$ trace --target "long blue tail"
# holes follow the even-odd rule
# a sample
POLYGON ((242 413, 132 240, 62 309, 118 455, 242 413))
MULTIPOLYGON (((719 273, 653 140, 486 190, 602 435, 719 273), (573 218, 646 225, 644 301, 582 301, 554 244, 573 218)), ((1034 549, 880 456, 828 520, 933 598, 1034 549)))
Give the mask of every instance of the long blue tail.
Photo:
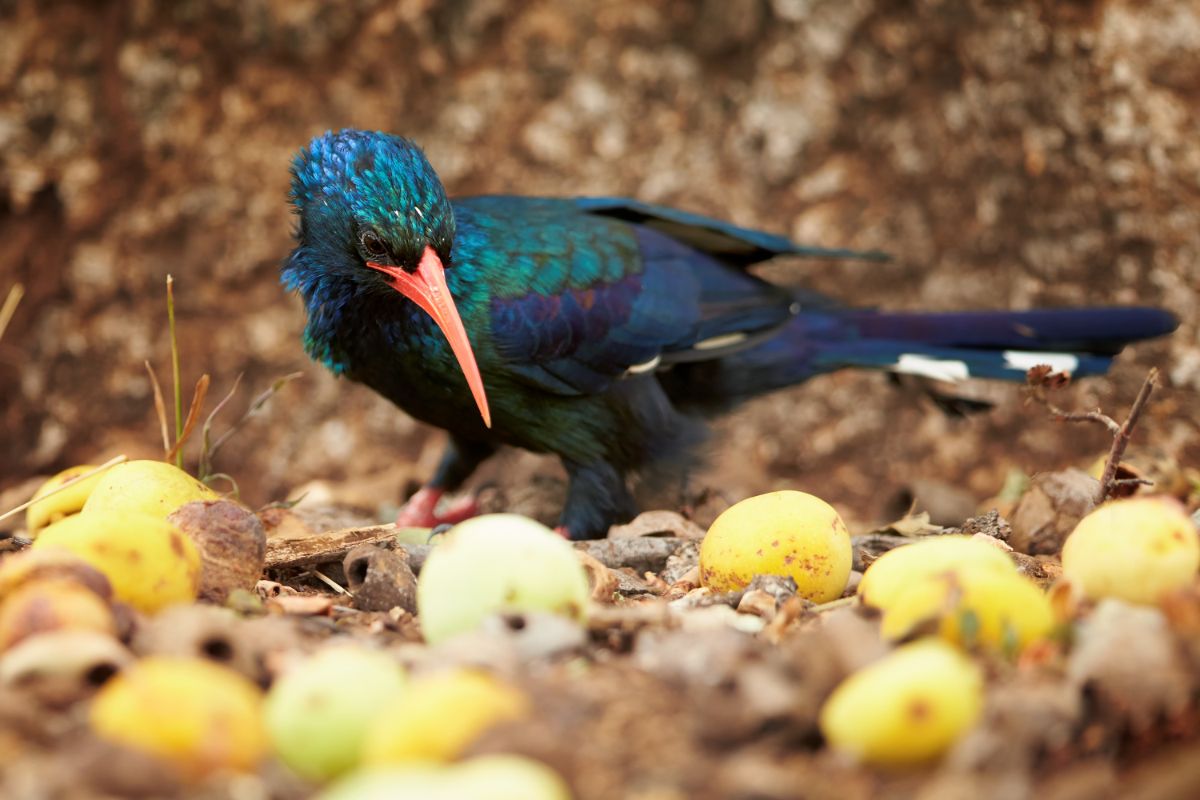
POLYGON ((929 313, 898 313, 851 309, 802 310, 778 335, 750 348, 713 361, 692 365, 663 376, 665 386, 677 403, 702 407, 723 406, 730 402, 799 383, 814 375, 849 367, 874 369, 949 381, 982 378, 1023 381, 1028 368, 1044 363, 1077 377, 1106 373, 1114 356, 1128 343, 1169 334, 1178 324, 1173 315, 1158 308, 1116 307, 1050 310, 929 313))

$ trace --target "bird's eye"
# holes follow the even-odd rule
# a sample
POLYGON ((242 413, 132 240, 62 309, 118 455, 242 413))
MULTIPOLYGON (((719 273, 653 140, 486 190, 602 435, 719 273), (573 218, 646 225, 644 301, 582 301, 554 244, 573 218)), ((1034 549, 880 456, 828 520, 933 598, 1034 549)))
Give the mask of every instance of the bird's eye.
POLYGON ((387 255, 387 246, 381 237, 373 231, 367 230, 362 233, 360 237, 361 247, 366 254, 373 257, 382 257, 387 255))

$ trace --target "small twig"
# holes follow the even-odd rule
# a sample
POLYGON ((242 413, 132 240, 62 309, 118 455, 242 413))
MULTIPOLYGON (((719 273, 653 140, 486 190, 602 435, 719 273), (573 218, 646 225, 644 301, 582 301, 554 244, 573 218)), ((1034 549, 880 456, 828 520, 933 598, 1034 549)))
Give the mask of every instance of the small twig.
POLYGON ((1153 390, 1157 386, 1158 368, 1152 368, 1146 378, 1124 422, 1115 434, 1102 477, 1097 495, 1097 504, 1103 503, 1114 487, 1117 470, 1131 437, 1132 432, 1153 390))
POLYGON ((1120 434, 1121 425, 1098 409, 1091 412, 1066 412, 1047 402, 1046 404, 1052 415, 1057 421, 1076 422, 1091 422, 1102 424, 1114 435, 1120 434))
POLYGON ((256 397, 242 417, 232 424, 230 428, 217 438, 208 451, 208 457, 210 461, 219 449, 243 426, 250 420, 253 416, 268 400, 288 383, 301 377, 304 373, 294 372, 277 379, 265 390, 256 397))
POLYGON ((2 306, 0 306, 0 337, 1 339, 8 325, 15 314, 16 309, 24 294, 24 286, 20 283, 15 283, 10 289, 6 298, 2 306))
POLYGON ((319 580, 332 588, 340 594, 350 597, 354 597, 351 592, 318 570, 314 569, 310 569, 308 573, 319 580))
POLYGON ((149 361, 145 359, 144 364, 152 385, 156 413, 160 423, 162 442, 165 462, 170 460, 169 454, 171 449, 166 408, 160 384, 149 361))
POLYGON ((1113 481, 1113 487, 1129 487, 1144 486, 1151 487, 1155 485, 1154 481, 1142 478, 1122 478, 1113 481))
MULTIPOLYGON (((179 354, 176 333, 173 287, 173 277, 168 274, 166 280, 168 318, 174 394, 175 430, 175 440, 177 445, 182 435, 183 429, 182 397, 179 354)), ((181 449, 177 448, 175 454, 176 467, 183 469, 183 457, 181 449)))
POLYGON ((200 480, 205 481, 210 474, 212 449, 211 431, 214 420, 219 413, 235 395, 244 373, 238 373, 228 393, 220 400, 206 419, 202 427, 201 448, 198 467, 198 475, 200 480))
POLYGON ((240 488, 235 479, 227 473, 210 473, 199 480, 212 489, 215 482, 219 480, 227 482, 231 488, 224 496, 237 499, 240 495, 240 488))
POLYGON ((68 488, 77 482, 91 477, 109 469, 127 460, 126 455, 118 455, 101 465, 68 481, 57 488, 41 496, 30 500, 0 515, 1 522, 17 514, 33 505, 51 497, 68 488))
POLYGON ((1051 403, 1046 395, 1046 390, 1059 388, 1069 383, 1069 376, 1064 373, 1055 373, 1049 366, 1041 365, 1030 369, 1026 374, 1031 399, 1045 405, 1056 420, 1092 422, 1104 425, 1114 437, 1100 481, 1095 504, 1103 503, 1118 486, 1139 484, 1154 485, 1150 482, 1140 479, 1118 479, 1116 476, 1133 430, 1153 390, 1157 385, 1158 369, 1152 367, 1124 422, 1118 423, 1098 409, 1091 412, 1067 412, 1051 403))

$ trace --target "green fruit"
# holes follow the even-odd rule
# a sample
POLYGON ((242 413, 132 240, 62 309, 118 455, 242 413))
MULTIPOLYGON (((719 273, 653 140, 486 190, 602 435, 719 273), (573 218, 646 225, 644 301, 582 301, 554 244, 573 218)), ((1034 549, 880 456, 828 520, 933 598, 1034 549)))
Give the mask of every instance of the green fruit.
POLYGON ((1063 576, 1079 586, 1089 598, 1113 597, 1140 604, 1154 605, 1167 593, 1188 586, 1195 581, 1200 559, 1200 540, 1195 527, 1180 504, 1171 497, 1150 496, 1118 500, 1106 503, 1083 518, 1065 542, 1062 554, 1063 576))
POLYGON ((436 643, 460 633, 476 629, 485 618, 498 613, 541 611, 558 614, 581 621, 585 618, 589 592, 586 574, 572 546, 551 530, 533 520, 514 514, 491 514, 471 519, 454 527, 430 553, 418 579, 417 596, 420 622, 427 642, 436 643))
POLYGON ((981 713, 983 704, 983 680, 980 668, 956 649, 938 639, 925 639, 899 648, 883 658, 851 675, 836 688, 820 712, 819 726, 830 746, 866 763, 898 766, 926 762, 940 756, 976 723, 981 713))
POLYGON ((931 576, 969 567, 975 567, 1002 572, 1016 574, 1016 568, 1011 558, 1000 548, 986 541, 967 536, 949 535, 925 537, 913 543, 895 548, 883 554, 868 567, 858 587, 858 595, 864 604, 885 610, 907 589, 931 576))
POLYGON ((269 692, 266 705, 266 722, 268 733, 280 758, 297 773, 309 779, 321 781, 343 774, 359 764, 368 727, 377 716, 405 687, 404 671, 393 659, 382 653, 353 646, 329 647, 300 663, 279 678, 269 692))
POLYGON ((700 569, 702 584, 714 591, 727 592, 743 589, 756 575, 776 575, 794 578, 799 596, 819 603, 834 600, 842 594, 851 571, 852 552, 849 534, 841 518, 831 506, 815 496, 797 491, 777 491, 745 499, 726 510, 713 523, 701 544, 700 569))
MULTIPOLYGON (((318 796, 316 800, 477 800, 457 794, 453 788, 451 770, 443 766, 410 764, 410 765, 368 769, 357 771, 336 782, 318 796)), ((484 800, 491 795, 478 795, 478 800, 484 800)))
POLYGON ((570 791, 561 777, 544 764, 527 758, 515 755, 498 754, 477 757, 462 763, 455 771, 453 782, 457 798, 485 798, 489 800, 571 800, 570 791))

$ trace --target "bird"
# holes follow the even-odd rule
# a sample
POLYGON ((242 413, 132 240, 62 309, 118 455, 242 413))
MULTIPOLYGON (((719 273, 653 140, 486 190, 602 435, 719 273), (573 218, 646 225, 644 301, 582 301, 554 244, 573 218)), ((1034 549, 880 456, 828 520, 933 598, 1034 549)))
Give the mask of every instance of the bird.
POLYGON ((886 259, 882 253, 802 245, 782 236, 673 208, 619 197, 474 196, 451 199, 422 149, 410 139, 383 132, 344 129, 317 136, 294 157, 290 170, 295 246, 281 264, 281 284, 301 298, 307 316, 302 341, 308 355, 337 375, 367 386, 416 419, 449 432, 448 444, 434 475, 400 510, 398 525, 453 523, 479 511, 473 499, 445 504, 481 463, 505 445, 558 456, 569 481, 558 530, 573 539, 599 538, 638 512, 629 481, 639 475, 688 469, 703 448, 707 420, 747 400, 842 368, 864 368, 943 382, 982 378, 1023 381, 1029 368, 1043 364, 1076 377, 1102 374, 1125 344, 1170 333, 1178 323, 1167 310, 1137 306, 1023 310, 915 312, 858 308, 804 289, 773 284, 750 271, 756 265, 779 256, 886 259))

